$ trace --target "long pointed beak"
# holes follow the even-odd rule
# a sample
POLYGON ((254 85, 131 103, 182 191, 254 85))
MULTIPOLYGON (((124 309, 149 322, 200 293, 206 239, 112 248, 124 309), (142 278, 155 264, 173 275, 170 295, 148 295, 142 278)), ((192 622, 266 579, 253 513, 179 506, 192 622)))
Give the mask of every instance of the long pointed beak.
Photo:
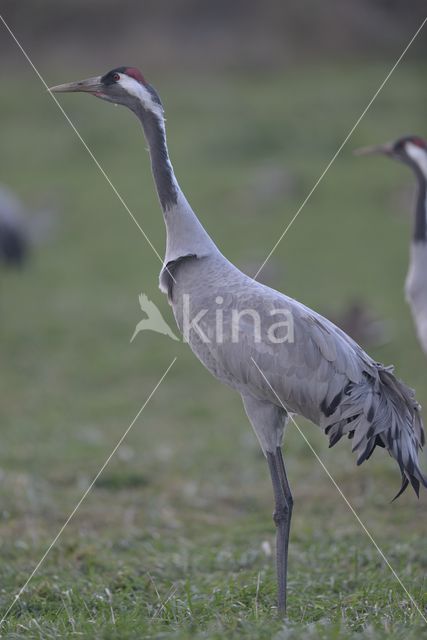
POLYGON ((103 87, 101 80, 101 76, 96 76, 83 80, 75 82, 67 83, 54 86, 49 89, 50 91, 55 93, 66 92, 87 92, 93 94, 102 93, 103 87))
POLYGON ((392 143, 385 143, 387 144, 377 145, 356 149, 353 154, 359 156, 368 155, 384 155, 389 156, 393 155, 393 147, 392 143))

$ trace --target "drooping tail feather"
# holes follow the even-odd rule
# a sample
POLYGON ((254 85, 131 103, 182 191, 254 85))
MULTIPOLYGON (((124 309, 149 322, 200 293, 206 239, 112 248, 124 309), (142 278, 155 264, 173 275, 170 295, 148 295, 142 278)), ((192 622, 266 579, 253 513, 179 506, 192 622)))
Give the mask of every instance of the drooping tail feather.
POLYGON ((405 490, 410 482, 418 497, 420 484, 427 488, 427 477, 422 473, 419 463, 418 454, 425 442, 420 406, 415 399, 414 391, 407 386, 393 375, 393 367, 388 367, 378 364, 376 378, 366 375, 363 382, 358 384, 349 383, 343 392, 343 397, 339 408, 326 429, 330 439, 331 447, 346 433, 353 441, 353 450, 358 452, 357 464, 359 465, 369 458, 377 445, 386 448, 391 456, 397 460, 402 476, 402 484, 396 498, 405 490))

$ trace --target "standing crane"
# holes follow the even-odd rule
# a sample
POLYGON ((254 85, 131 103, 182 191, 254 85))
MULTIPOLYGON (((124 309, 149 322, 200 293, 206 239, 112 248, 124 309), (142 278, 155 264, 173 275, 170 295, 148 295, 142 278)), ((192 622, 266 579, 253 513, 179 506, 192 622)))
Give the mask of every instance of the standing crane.
POLYGON ((167 239, 164 262, 160 275, 160 288, 168 296, 177 324, 196 356, 214 376, 240 393, 244 407, 267 460, 272 481, 275 502, 274 521, 276 525, 276 558, 278 589, 278 610, 284 614, 286 606, 288 547, 293 502, 281 449, 285 426, 292 414, 299 414, 324 429, 333 445, 345 434, 353 441, 353 450, 358 452, 358 464, 369 458, 377 446, 384 447, 397 461, 403 479, 398 496, 410 483, 418 495, 420 483, 427 487, 427 479, 419 467, 418 452, 424 441, 423 424, 413 391, 395 377, 391 368, 375 362, 346 334, 325 318, 295 300, 254 280, 240 271, 223 256, 198 219, 179 186, 170 161, 166 141, 163 106, 157 92, 136 68, 119 67, 103 75, 54 87, 53 92, 84 92, 113 103, 127 106, 140 119, 149 149, 152 171, 165 222, 167 239), (277 324, 277 315, 288 319, 277 324))
POLYGON ((355 152, 359 155, 383 155, 398 160, 411 168, 415 175, 418 185, 414 223, 410 254, 410 262, 405 287, 406 298, 410 306, 418 337, 423 350, 427 355, 427 141, 417 136, 404 136, 393 142, 360 149, 355 152))

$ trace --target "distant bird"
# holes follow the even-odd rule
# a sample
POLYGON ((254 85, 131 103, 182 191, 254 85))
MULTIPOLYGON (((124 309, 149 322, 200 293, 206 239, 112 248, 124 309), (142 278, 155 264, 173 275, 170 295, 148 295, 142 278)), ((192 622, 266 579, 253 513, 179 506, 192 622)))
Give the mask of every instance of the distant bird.
POLYGON ((138 333, 145 330, 150 330, 167 336, 176 341, 178 341, 177 336, 172 331, 165 321, 156 305, 151 301, 148 298, 145 294, 140 294, 139 299, 141 310, 148 316, 143 319, 137 324, 133 335, 130 341, 132 343, 138 333))
MULTIPOLYGON (((167 235, 166 254, 160 276, 160 289, 167 294, 179 328, 195 354, 213 375, 240 393, 245 409, 267 459, 272 480, 275 501, 276 553, 279 612, 285 612, 289 535, 293 502, 281 450, 285 426, 291 414, 300 414, 326 430, 332 447, 344 434, 354 439, 353 449, 358 451, 358 465, 370 457, 376 446, 385 447, 397 461, 402 475, 401 493, 410 482, 418 495, 420 482, 427 487, 427 478, 423 475, 418 462, 418 451, 424 441, 422 420, 413 391, 393 376, 392 369, 375 362, 346 334, 325 318, 298 302, 252 279, 240 271, 223 256, 199 221, 179 187, 169 157, 166 143, 163 107, 158 94, 136 68, 119 67, 101 76, 53 87, 54 92, 86 92, 113 103, 125 105, 134 112, 141 122, 149 148, 153 175, 164 217, 167 235)), ((230 447, 239 447, 238 442, 230 440, 230 447)))
POLYGON ((427 355, 427 142, 419 136, 406 136, 400 138, 395 142, 360 149, 355 152, 359 155, 383 155, 398 160, 411 168, 415 175, 418 185, 418 189, 410 254, 410 262, 405 287, 406 298, 410 306, 416 329, 423 350, 427 355))
POLYGON ((21 266, 27 257, 29 250, 29 236, 25 218, 23 212, 23 207, 20 201, 10 190, 3 186, 0 186, 0 261, 7 266, 14 267, 21 266))
POLYGON ((374 315, 372 311, 364 301, 356 298, 352 300, 338 313, 331 317, 334 323, 352 338, 366 347, 370 346, 375 347, 382 346, 390 340, 390 334, 386 323, 374 315))

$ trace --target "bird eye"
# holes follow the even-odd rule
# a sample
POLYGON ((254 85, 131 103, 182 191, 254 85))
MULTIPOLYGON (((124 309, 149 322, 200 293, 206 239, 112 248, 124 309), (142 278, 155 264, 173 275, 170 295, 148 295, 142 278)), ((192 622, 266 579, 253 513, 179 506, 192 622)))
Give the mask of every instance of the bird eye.
POLYGON ((117 82, 120 80, 120 75, 118 73, 114 73, 113 75, 113 79, 116 83, 117 82))

